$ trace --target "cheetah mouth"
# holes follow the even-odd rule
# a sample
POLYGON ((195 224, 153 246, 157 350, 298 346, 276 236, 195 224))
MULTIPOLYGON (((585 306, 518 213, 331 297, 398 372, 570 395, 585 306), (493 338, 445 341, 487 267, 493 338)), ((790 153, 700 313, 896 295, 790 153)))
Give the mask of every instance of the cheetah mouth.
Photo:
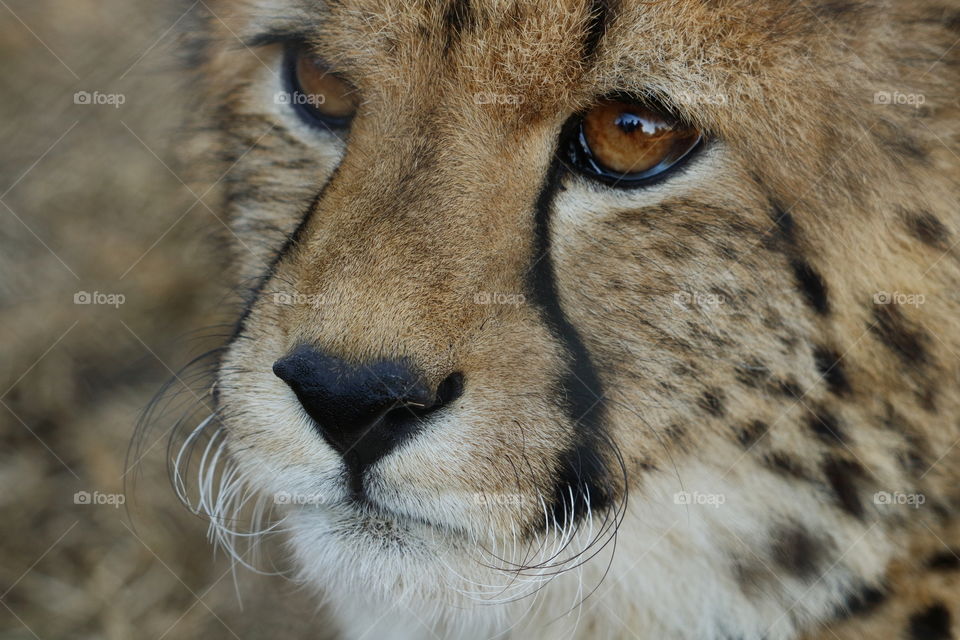
POLYGON ((413 529, 427 529, 450 534, 456 533, 449 526, 434 521, 421 515, 417 515, 395 509, 380 503, 374 499, 365 494, 360 496, 353 496, 344 502, 344 508, 350 513, 355 515, 358 519, 367 524, 374 524, 381 523, 395 527, 404 531, 409 531, 413 529))

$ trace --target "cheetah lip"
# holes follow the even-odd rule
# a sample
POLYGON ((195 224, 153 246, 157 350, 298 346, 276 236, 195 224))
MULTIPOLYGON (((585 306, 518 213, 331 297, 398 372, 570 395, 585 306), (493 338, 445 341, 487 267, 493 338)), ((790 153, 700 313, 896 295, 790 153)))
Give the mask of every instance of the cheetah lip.
POLYGON ((365 519, 373 521, 385 521, 404 528, 413 527, 423 527, 438 530, 447 530, 446 526, 427 519, 421 516, 415 515, 390 508, 374 500, 365 493, 351 496, 344 504, 345 508, 365 519))

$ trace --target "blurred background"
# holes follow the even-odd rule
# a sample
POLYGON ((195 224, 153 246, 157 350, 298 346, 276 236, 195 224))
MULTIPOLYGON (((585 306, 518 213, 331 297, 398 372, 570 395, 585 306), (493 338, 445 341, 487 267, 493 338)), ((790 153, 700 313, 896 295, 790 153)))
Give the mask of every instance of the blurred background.
POLYGON ((200 2, 141 0, 0 0, 0 333, 0 639, 31 638, 259 638, 324 637, 328 634, 314 604, 288 580, 237 572, 205 542, 206 523, 178 503, 167 474, 167 433, 181 413, 203 400, 202 378, 176 380, 140 451, 128 460, 127 451, 139 416, 159 387, 192 358, 218 343, 235 308, 222 275, 214 237, 223 228, 215 215, 216 189, 204 184, 181 159, 180 148, 191 140, 179 127, 188 107, 189 84, 178 69, 178 41, 200 2))

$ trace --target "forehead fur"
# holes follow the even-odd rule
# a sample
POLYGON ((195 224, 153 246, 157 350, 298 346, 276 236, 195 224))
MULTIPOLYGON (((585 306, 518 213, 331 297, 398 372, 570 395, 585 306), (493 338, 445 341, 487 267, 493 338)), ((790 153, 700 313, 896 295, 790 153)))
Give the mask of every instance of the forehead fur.
POLYGON ((952 97, 956 68, 942 22, 950 17, 938 2, 825 1, 819 2, 728 0, 407 0, 331 2, 304 0, 221 0, 209 3, 216 17, 208 20, 213 41, 235 50, 237 37, 248 42, 269 33, 295 34, 313 45, 321 56, 358 86, 366 103, 415 104, 423 112, 469 102, 482 93, 508 96, 520 106, 498 112, 505 123, 528 124, 531 118, 566 117, 602 95, 618 92, 653 97, 754 159, 763 172, 776 173, 776 168, 759 160, 772 154, 803 161, 767 178, 788 184, 795 175, 812 181, 854 146, 879 143, 883 151, 922 150, 952 135, 957 107, 952 97), (873 103, 878 91, 926 96, 922 110, 886 109, 873 103), (942 123, 936 134, 916 126, 917 115, 942 123), (931 64, 943 67, 931 74, 931 64))

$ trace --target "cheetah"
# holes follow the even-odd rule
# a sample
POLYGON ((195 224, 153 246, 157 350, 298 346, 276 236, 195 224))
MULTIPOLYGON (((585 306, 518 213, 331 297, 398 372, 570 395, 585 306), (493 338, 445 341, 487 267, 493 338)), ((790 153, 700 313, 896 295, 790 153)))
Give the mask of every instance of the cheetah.
POLYGON ((317 592, 344 638, 622 638, 702 640, 948 639, 960 633, 960 300, 958 95, 960 2, 939 0, 209 0, 183 43, 195 79, 198 165, 219 176, 229 277, 242 294, 234 333, 218 355, 213 410, 187 438, 176 465, 179 480, 201 441, 200 505, 223 544, 236 543, 235 512, 252 504, 263 525, 285 539, 294 579, 317 592))

